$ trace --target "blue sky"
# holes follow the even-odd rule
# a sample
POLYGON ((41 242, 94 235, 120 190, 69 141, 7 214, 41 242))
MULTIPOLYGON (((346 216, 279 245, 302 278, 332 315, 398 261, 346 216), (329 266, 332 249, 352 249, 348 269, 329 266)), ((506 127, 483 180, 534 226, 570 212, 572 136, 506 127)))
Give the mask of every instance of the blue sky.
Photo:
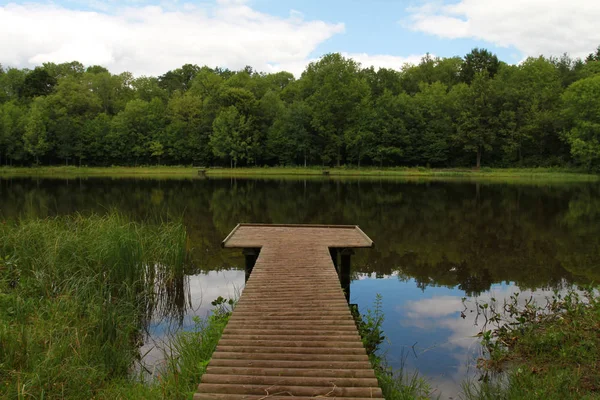
POLYGON ((410 14, 407 10, 411 3, 420 4, 417 2, 382 0, 363 1, 353 0, 307 0, 303 1, 281 0, 276 2, 268 0, 257 0, 252 2, 257 10, 282 16, 288 15, 291 8, 304 14, 307 19, 321 19, 331 22, 340 22, 345 24, 345 33, 333 37, 319 46, 313 55, 318 56, 328 52, 339 52, 381 54, 389 54, 399 56, 429 53, 444 57, 462 56, 475 47, 486 47, 508 62, 514 62, 516 55, 522 56, 513 48, 502 48, 484 40, 468 39, 444 39, 425 33, 414 31, 406 27, 403 22, 409 19, 410 14))
POLYGON ((402 1, 384 0, 361 1, 357 0, 200 0, 192 1, 102 0, 10 1, 0 0, 0 63, 6 66, 31 67, 46 62, 63 62, 77 60, 87 65, 100 63, 114 72, 130 71, 136 75, 157 75, 187 63, 239 69, 248 64, 264 72, 287 70, 299 75, 308 63, 329 52, 339 52, 368 66, 400 69, 406 63, 417 63, 426 52, 440 57, 463 56, 474 47, 486 47, 508 63, 517 63, 529 56, 558 56, 566 52, 576 57, 583 57, 600 45, 600 30, 596 28, 600 15, 600 2, 587 0, 419 0, 402 1))

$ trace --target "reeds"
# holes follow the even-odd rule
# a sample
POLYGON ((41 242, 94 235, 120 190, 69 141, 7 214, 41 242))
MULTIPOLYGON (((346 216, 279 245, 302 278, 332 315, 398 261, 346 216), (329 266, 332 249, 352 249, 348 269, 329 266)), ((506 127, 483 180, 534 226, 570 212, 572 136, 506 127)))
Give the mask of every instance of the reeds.
POLYGON ((86 217, 79 215, 46 219, 25 219, 0 223, 0 398, 98 398, 105 389, 114 388, 115 382, 132 382, 129 377, 133 363, 139 358, 138 348, 146 325, 157 308, 171 309, 172 297, 184 298, 184 265, 186 261, 186 233, 182 223, 132 223, 118 213, 112 212, 107 215, 86 217))

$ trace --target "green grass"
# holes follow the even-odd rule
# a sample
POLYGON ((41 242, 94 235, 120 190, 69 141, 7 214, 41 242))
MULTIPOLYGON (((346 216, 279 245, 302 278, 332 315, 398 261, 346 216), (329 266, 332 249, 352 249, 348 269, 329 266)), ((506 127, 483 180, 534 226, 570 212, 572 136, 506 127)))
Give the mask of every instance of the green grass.
POLYGON ((229 315, 221 305, 208 320, 197 320, 194 331, 179 333, 174 337, 170 348, 163 349, 167 366, 158 377, 149 383, 131 373, 140 356, 138 348, 151 314, 162 304, 172 303, 168 297, 181 279, 186 259, 186 232, 181 223, 133 223, 115 212, 104 216, 75 216, 44 219, 25 219, 0 223, 0 398, 31 399, 149 398, 164 399, 189 398, 199 381, 203 364, 210 358, 229 315))
MULTIPOLYGON (((297 167, 260 167, 255 168, 210 168, 206 170, 206 176, 213 177, 272 177, 285 176, 322 177, 326 176, 337 177, 380 177, 449 179, 456 178, 502 180, 533 180, 576 181, 594 181, 600 179, 599 175, 591 174, 578 170, 563 168, 513 168, 499 169, 483 168, 479 170, 465 168, 445 169, 434 169, 422 167, 366 168, 343 167, 335 168, 309 167, 305 168, 297 167), (327 171, 329 175, 324 175, 322 171, 327 171)), ((40 167, 28 168, 0 167, 0 177, 29 176, 78 177, 108 176, 112 177, 165 178, 198 178, 198 168, 178 166, 170 167, 165 166, 131 167, 62 167, 40 167)))
POLYGON ((203 375, 231 314, 230 308, 226 307, 224 303, 219 303, 208 318, 202 319, 198 317, 194 317, 195 325, 191 331, 181 331, 174 335, 167 347, 163 348, 163 354, 166 365, 158 375, 154 376, 150 382, 132 379, 114 380, 105 388, 97 394, 97 398, 106 400, 119 399, 191 399, 203 375))
POLYGON ((480 385, 465 384, 466 399, 600 399, 600 297, 597 292, 587 290, 583 299, 577 292, 571 292, 564 296, 556 295, 546 306, 539 306, 529 301, 523 306, 519 306, 515 296, 504 308, 504 312, 491 312, 491 322, 495 324, 495 329, 483 330, 483 343, 489 356, 481 360, 480 365, 487 377, 505 369, 504 380, 492 379, 480 385))

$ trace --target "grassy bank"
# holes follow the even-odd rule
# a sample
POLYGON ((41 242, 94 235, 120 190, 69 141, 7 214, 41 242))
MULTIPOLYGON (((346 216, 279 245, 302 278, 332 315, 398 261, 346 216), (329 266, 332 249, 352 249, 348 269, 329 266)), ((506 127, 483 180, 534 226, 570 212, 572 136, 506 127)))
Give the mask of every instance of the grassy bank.
POLYGON ((540 306, 526 299, 524 306, 515 295, 498 311, 494 305, 483 305, 489 325, 482 331, 483 343, 488 356, 480 361, 480 366, 486 377, 505 371, 501 379, 492 379, 481 385, 464 385, 467 399, 600 399, 600 297, 596 291, 588 290, 582 295, 573 291, 564 296, 556 295, 545 305, 540 306))
MULTIPOLYGON (((354 177, 413 177, 486 179, 507 180, 519 179, 524 180, 532 179, 541 180, 580 181, 594 181, 600 179, 600 175, 587 173, 583 171, 564 168, 516 168, 498 169, 484 168, 480 170, 466 169, 434 169, 421 167, 371 168, 357 168, 347 167, 333 168, 311 167, 304 168, 284 167, 266 167, 262 168, 209 168, 205 170, 206 176, 213 177, 267 177, 271 176, 354 177)), ((95 176, 153 178, 191 178, 198 177, 198 168, 188 167, 177 167, 157 166, 155 167, 45 167, 26 168, 0 167, 0 177, 29 176, 52 177, 91 177, 95 176)))
POLYGON ((172 303, 171 299, 183 277, 183 268, 186 257, 186 231, 180 223, 131 223, 119 214, 113 213, 106 216, 76 216, 47 219, 27 219, 0 223, 0 398, 41 399, 189 398, 199 381, 203 363, 210 358, 227 320, 229 312, 220 306, 207 321, 197 320, 195 331, 177 334, 169 349, 164 349, 166 365, 160 376, 148 384, 132 375, 133 367, 140 358, 138 349, 145 329, 157 307, 172 303))

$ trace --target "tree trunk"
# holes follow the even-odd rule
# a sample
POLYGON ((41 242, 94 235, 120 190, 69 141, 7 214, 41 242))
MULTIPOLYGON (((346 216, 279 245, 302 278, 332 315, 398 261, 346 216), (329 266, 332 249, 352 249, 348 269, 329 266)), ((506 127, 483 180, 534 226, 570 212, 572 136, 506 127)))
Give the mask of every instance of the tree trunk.
POLYGON ((304 150, 304 166, 306 169, 307 165, 307 161, 306 150, 304 150))
POLYGON ((476 169, 479 170, 481 165, 481 155, 482 151, 480 145, 477 149, 477 156, 476 165, 476 169))

